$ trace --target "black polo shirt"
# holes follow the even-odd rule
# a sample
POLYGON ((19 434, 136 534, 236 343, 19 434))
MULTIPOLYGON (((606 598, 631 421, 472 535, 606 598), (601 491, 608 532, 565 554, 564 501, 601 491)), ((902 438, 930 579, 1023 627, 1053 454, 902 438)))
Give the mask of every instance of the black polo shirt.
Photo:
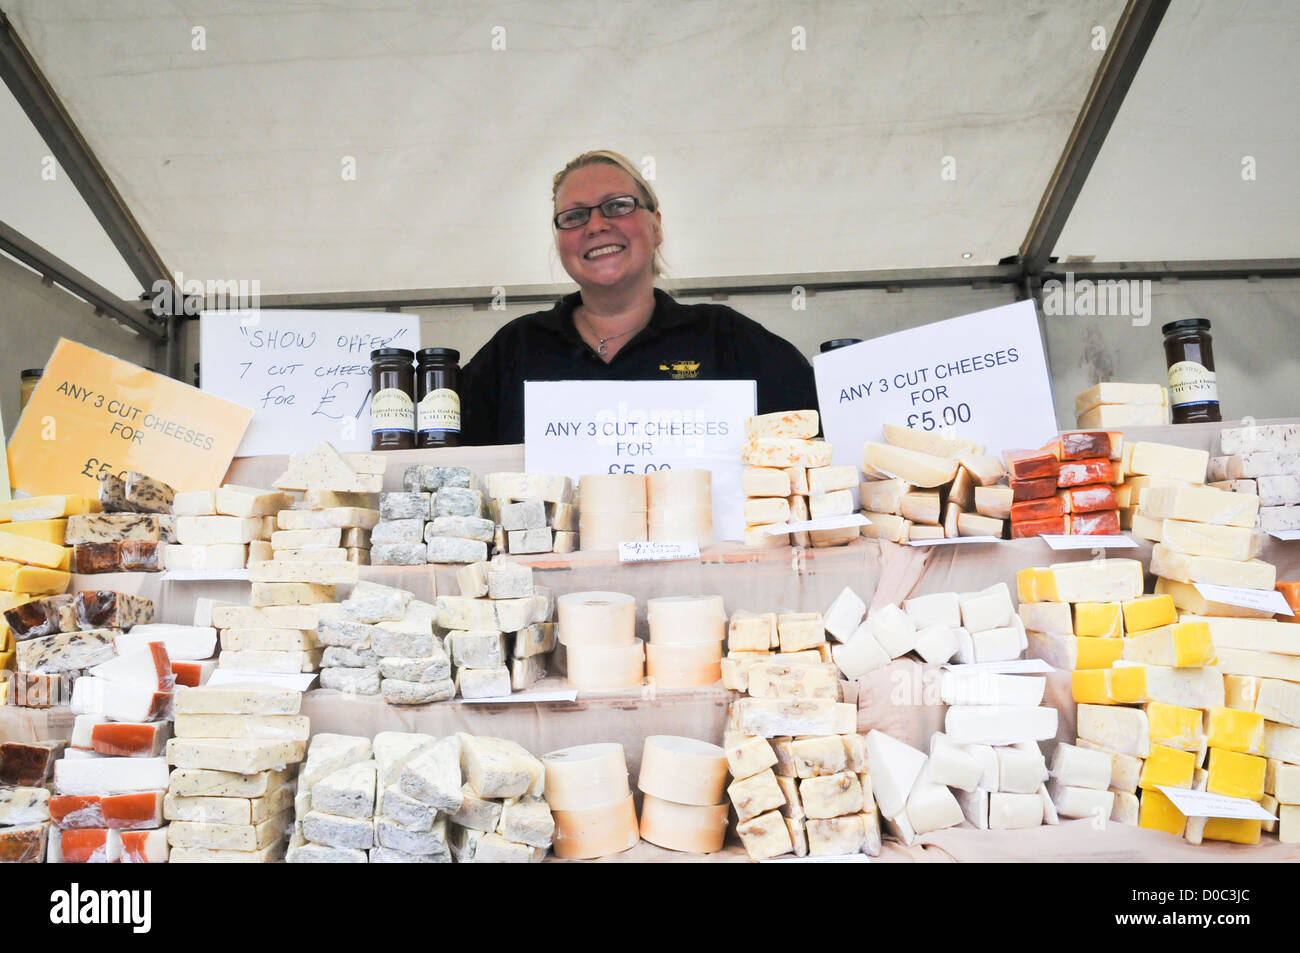
POLYGON ((580 338, 572 314, 582 298, 577 291, 561 299, 552 309, 525 315, 504 326, 466 365, 461 375, 462 443, 469 445, 522 444, 524 437, 524 382, 578 380, 756 380, 758 413, 818 408, 812 366, 793 345, 727 306, 712 304, 683 305, 661 290, 655 289, 655 309, 647 326, 626 343, 608 364, 580 338))

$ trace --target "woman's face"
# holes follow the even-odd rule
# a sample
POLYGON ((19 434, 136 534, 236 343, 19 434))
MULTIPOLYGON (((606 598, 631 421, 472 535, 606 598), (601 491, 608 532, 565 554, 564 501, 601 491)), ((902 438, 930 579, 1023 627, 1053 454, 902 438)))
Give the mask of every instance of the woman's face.
MULTIPOLYGON (((662 241, 659 213, 640 208, 627 215, 606 219, 599 209, 594 209, 586 225, 571 229, 556 229, 556 244, 563 266, 572 279, 582 287, 591 286, 609 288, 640 279, 652 273, 654 251, 662 241)), ((574 170, 564 180, 556 196, 555 209, 556 213, 575 207, 594 206, 614 196, 633 195, 644 202, 644 197, 633 179, 621 169, 608 163, 597 163, 574 170)))

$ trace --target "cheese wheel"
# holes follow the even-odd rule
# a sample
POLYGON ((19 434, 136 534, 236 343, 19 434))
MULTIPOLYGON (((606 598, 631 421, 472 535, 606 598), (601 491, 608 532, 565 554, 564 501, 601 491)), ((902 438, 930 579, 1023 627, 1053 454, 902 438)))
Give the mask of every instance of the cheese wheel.
POLYGON ((711 807, 723 802, 728 769, 725 753, 721 747, 701 740, 677 736, 658 735, 647 737, 643 749, 638 787, 643 793, 678 804, 711 807))
POLYGON ((606 646, 585 644, 566 646, 567 673, 566 682, 576 688, 592 691, 613 691, 640 686, 645 674, 645 662, 644 643, 636 639, 631 645, 606 646))
POLYGON ((687 644, 646 644, 646 672, 657 687, 665 689, 709 686, 721 679, 722 642, 714 641, 687 644))
POLYGON ((637 474, 590 474, 581 476, 579 480, 579 513, 594 512, 645 512, 647 508, 647 495, 646 476, 637 474))
POLYGON ((658 644, 688 644, 724 640, 726 633, 726 620, 723 596, 670 596, 650 598, 647 602, 647 619, 649 627, 649 641, 658 644))
POLYGON ((679 804, 646 794, 643 801, 640 831, 641 838, 658 846, 674 850, 696 853, 711 853, 722 849, 728 822, 728 805, 724 803, 708 806, 679 804))
POLYGON ((672 542, 693 542, 705 544, 713 542, 712 506, 667 506, 650 509, 647 530, 649 541, 672 542))
POLYGON ((579 515, 579 548, 588 551, 617 549, 620 542, 631 541, 646 541, 648 537, 646 512, 608 511, 588 512, 584 510, 579 515))
POLYGON ((664 506, 679 506, 712 507, 711 471, 703 469, 691 469, 673 470, 667 469, 650 472, 646 477, 648 509, 652 511, 664 506))
POLYGON ((593 858, 627 850, 639 843, 639 834, 633 799, 630 793, 627 797, 611 805, 583 810, 552 810, 555 823, 553 850, 558 858, 593 858))
POLYGON ((558 629, 557 640, 564 645, 631 645, 635 640, 635 623, 636 601, 633 596, 621 593, 602 591, 566 593, 556 599, 558 629))
POLYGON ((541 757, 545 770, 545 797, 552 810, 580 811, 617 804, 631 794, 623 746, 617 743, 596 743, 555 750, 541 757))

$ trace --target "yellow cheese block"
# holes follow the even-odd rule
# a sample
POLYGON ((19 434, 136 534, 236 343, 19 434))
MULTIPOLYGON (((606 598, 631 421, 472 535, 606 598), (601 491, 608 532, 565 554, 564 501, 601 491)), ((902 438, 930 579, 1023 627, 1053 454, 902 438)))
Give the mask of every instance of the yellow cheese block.
POLYGON ((0 533, 0 558, 25 564, 58 569, 65 559, 70 560, 71 550, 61 546, 9 533, 0 533))
POLYGON ((1206 451, 1159 443, 1141 441, 1125 445, 1124 452, 1127 467, 1133 474, 1166 477, 1198 484, 1204 484, 1210 455, 1206 451))
POLYGON ((9 561, 0 562, 0 590, 6 590, 13 591, 15 587, 16 574, 21 564, 9 561))
POLYGON ((1165 519, 1161 525, 1161 542, 1169 549, 1179 553, 1244 561, 1254 558, 1257 554, 1263 537, 1256 529, 1248 527, 1216 525, 1171 519, 1165 519))
POLYGON ((1264 794, 1264 783, 1267 766, 1266 759, 1262 757, 1211 747, 1209 758, 1207 788, 1209 793, 1258 801, 1264 794))
POLYGON ((1071 672, 1072 695, 1073 701, 1080 704, 1097 704, 1104 705, 1113 703, 1108 686, 1108 669, 1081 669, 1071 672))
POLYGON ((1259 755, 1264 735, 1264 718, 1262 714, 1225 707, 1214 707, 1208 710, 1207 726, 1208 744, 1213 748, 1255 755, 1259 755))
POLYGON ((956 460, 919 451, 883 444, 868 442, 863 447, 864 471, 868 467, 884 472, 895 478, 902 479, 916 486, 927 488, 942 486, 952 481, 958 465, 956 460))
POLYGON ((1181 837, 1186 829, 1187 819, 1162 792, 1155 788, 1142 790, 1138 826, 1142 828, 1163 831, 1181 837))
POLYGON ((41 521, 62 518, 67 516, 99 511, 98 501, 77 495, 51 495, 49 496, 31 497, 0 502, 0 522, 21 521, 41 521))
POLYGON ((62 545, 65 541, 66 536, 67 518, 0 523, 0 532, 12 533, 48 542, 62 545))
POLYGON ((1123 641, 1123 659, 1130 661, 1176 667, 1201 667, 1214 664, 1216 660, 1216 652, 1210 636, 1209 626, 1204 623, 1176 623, 1141 632, 1131 632, 1123 641))
POLYGON ((1082 602, 1074 605, 1074 623, 1076 636, 1091 637, 1119 637, 1124 635, 1124 616, 1121 602, 1082 602))
POLYGON ((12 637, 12 633, 8 624, 0 619, 0 652, 9 652, 15 650, 15 643, 12 637))
POLYGON ((1062 601, 1057 598, 1054 573, 1048 568, 1027 568, 1017 572, 1017 583, 1019 602, 1025 602, 1062 601))
POLYGON ((1172 624, 1177 621, 1177 611, 1172 597, 1168 595, 1153 595, 1127 601, 1122 604, 1125 628, 1130 632, 1135 632, 1172 624))
POLYGON ((1200 752, 1206 741, 1203 724, 1203 712, 1199 709, 1181 707, 1158 702, 1151 702, 1146 705, 1145 709, 1150 727, 1150 736, 1152 743, 1185 751, 1200 752))
POLYGON ((1076 637, 1077 662, 1076 667, 1080 669, 1109 669, 1115 661, 1121 658, 1124 645, 1124 640, 1116 638, 1104 638, 1076 637))
POLYGON ((1143 591, 1144 573, 1142 562, 1134 559, 1109 558, 1077 562, 1052 564, 1049 568, 1053 571, 1055 589, 1059 596, 1054 601, 1077 603, 1123 601, 1140 597, 1143 591))
POLYGON ((1105 670, 1109 695, 1115 702, 1130 704, 1146 702, 1146 671, 1144 666, 1136 665, 1105 670))
MULTIPOLYGON (((15 652, 10 648, 0 653, 0 670, 13 670, 15 667, 15 652)), ((8 678, 3 681, 7 682, 8 678)))
MULTIPOLYGON (((1153 743, 1148 757, 1144 763, 1142 774, 1139 783, 1139 788, 1145 790, 1160 785, 1191 789, 1197 761, 1195 753, 1153 743)), ((1262 773, 1260 782, 1262 787, 1262 773)))
POLYGON ((1257 844, 1261 840, 1262 820, 1220 818, 1206 818, 1203 833, 1203 839, 1243 844, 1257 844))
POLYGON ((70 585, 71 574, 57 569, 49 569, 30 566, 21 566, 15 576, 15 590, 34 596, 65 593, 70 585))
POLYGON ((20 591, 6 591, 0 591, 0 613, 2 613, 31 600, 31 595, 20 591))

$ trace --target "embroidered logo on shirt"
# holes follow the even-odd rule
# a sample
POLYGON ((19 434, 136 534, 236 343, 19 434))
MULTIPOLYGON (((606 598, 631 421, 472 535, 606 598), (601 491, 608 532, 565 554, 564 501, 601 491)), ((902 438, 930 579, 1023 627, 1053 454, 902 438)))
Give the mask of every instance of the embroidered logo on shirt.
POLYGON ((671 377, 676 380, 691 379, 698 377, 701 362, 695 361, 676 361, 669 364, 661 364, 658 368, 662 371, 669 372, 671 377))

